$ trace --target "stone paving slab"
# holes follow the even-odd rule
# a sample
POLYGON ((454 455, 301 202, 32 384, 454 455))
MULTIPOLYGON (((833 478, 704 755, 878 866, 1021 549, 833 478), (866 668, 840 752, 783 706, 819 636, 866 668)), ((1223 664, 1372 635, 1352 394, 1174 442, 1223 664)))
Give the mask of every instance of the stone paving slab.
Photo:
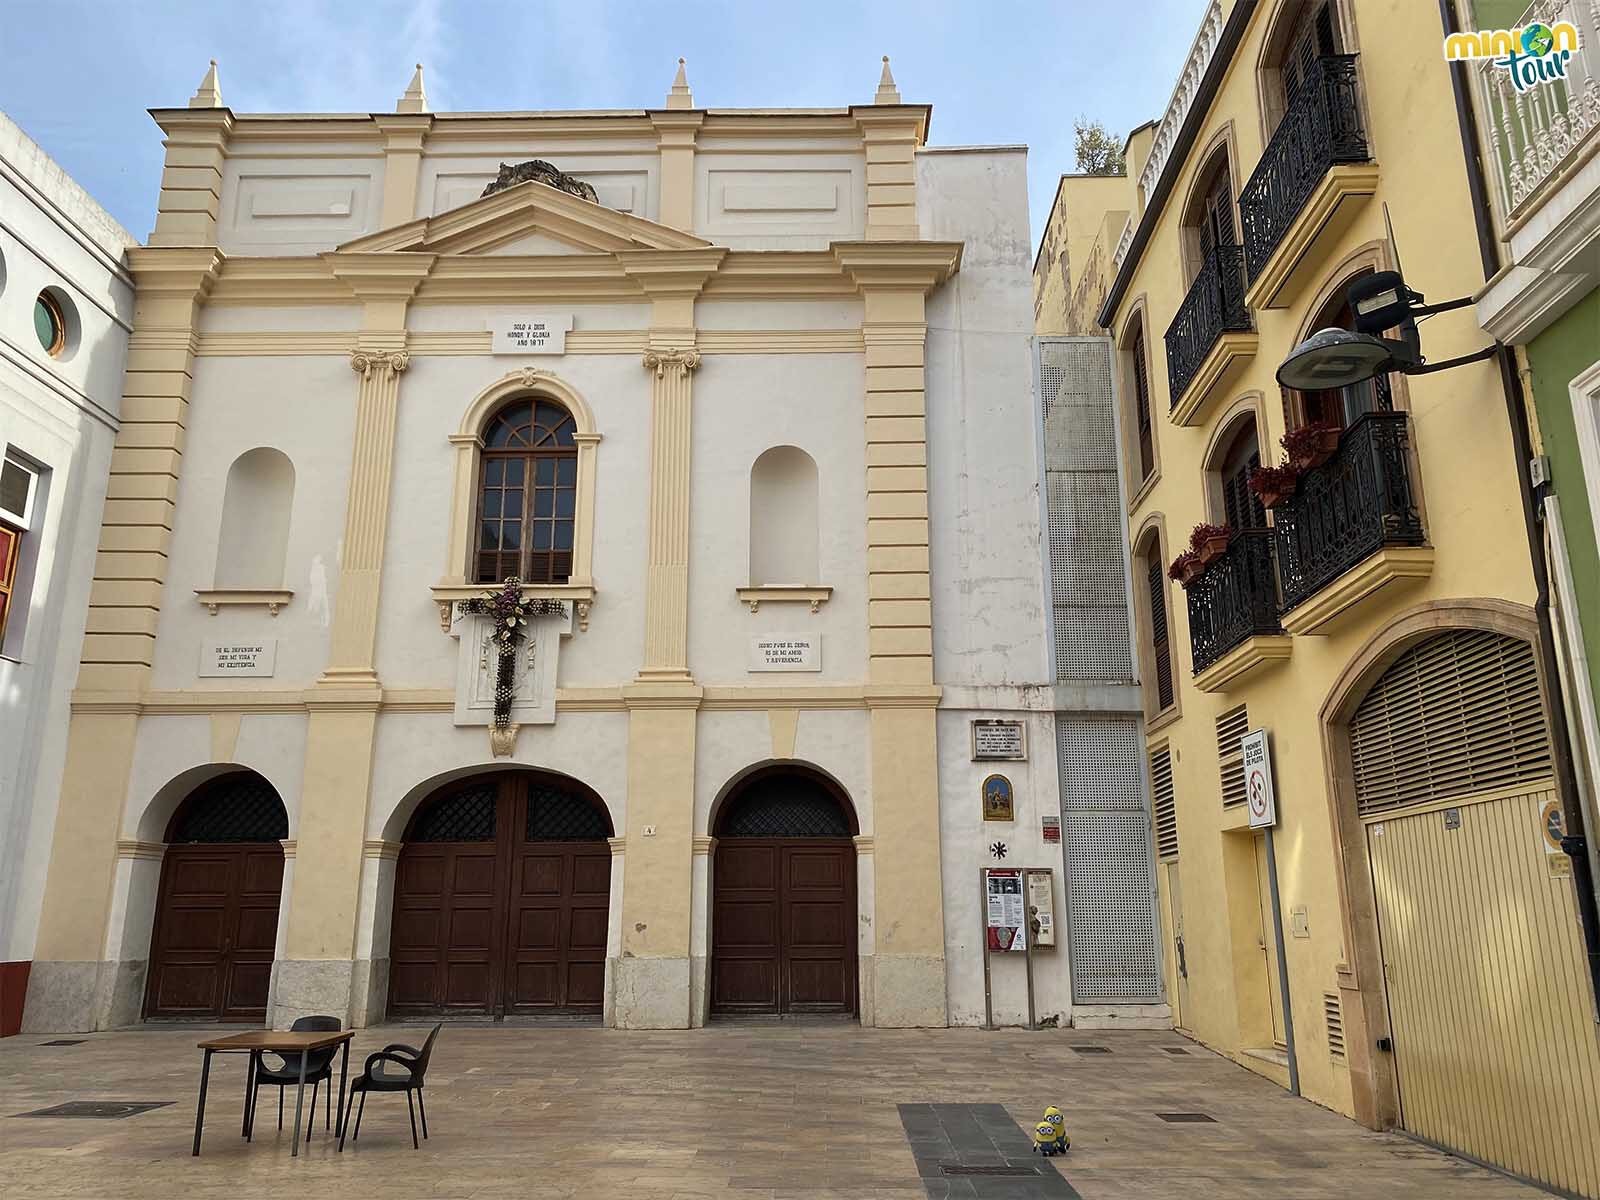
MULTIPOLYGON (((948 1106, 982 1115, 941 1133, 950 1150, 1005 1159, 1050 1102, 1065 1111, 1073 1149, 1050 1165, 1083 1199, 1302 1200, 1382 1196, 1422 1200, 1534 1200, 1543 1193, 1396 1135, 1372 1133, 1172 1034, 1134 1031, 895 1031, 832 1025, 738 1026, 654 1032, 558 1027, 449 1026, 437 1042, 426 1094, 431 1139, 413 1152, 403 1097, 377 1094, 368 1099, 361 1139, 339 1154, 319 1118, 310 1144, 291 1160, 288 1131, 275 1131, 275 1098, 262 1101, 253 1145, 239 1138, 245 1056, 213 1059, 203 1155, 189 1157, 203 1028, 161 1027, 87 1035, 79 1046, 46 1047, 47 1034, 0 1039, 0 1200, 115 1197, 119 1200, 232 1200, 263 1195, 400 1200, 565 1200, 570 1197, 772 1200, 921 1200, 928 1193, 899 1106, 948 1106), (108 1100, 172 1101, 165 1107, 117 1120, 11 1118, 68 1101, 108 1100), (1161 1112, 1205 1112, 1216 1123, 1168 1124, 1161 1112), (1107 1045, 1110 1054, 1074 1054, 1073 1045, 1107 1045)), ((419 1042, 425 1030, 394 1026, 360 1031, 351 1048, 352 1069, 387 1042, 419 1042)), ((946 1188, 942 1196, 1026 1196, 1012 1180, 990 1178, 983 1191, 946 1188)))

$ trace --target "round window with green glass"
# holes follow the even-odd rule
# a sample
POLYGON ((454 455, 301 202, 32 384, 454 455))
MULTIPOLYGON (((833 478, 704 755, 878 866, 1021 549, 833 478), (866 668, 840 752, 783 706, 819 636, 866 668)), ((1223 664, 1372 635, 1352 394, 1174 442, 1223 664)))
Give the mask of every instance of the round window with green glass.
POLYGON ((58 356, 64 348, 66 340, 66 320, 60 303, 46 291, 40 293, 36 299, 34 310, 34 323, 36 335, 41 345, 50 356, 58 356))

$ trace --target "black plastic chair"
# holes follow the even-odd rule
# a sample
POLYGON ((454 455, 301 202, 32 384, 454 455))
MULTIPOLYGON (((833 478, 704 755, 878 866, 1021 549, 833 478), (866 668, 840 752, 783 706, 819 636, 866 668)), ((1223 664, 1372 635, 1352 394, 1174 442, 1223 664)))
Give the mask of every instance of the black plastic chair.
POLYGON ((422 1138, 427 1139, 428 1133, 423 1095, 426 1072, 433 1045, 443 1025, 439 1022, 429 1033, 420 1050, 404 1044, 391 1044, 367 1057, 361 1075, 352 1083, 348 1105, 341 1124, 339 1151, 344 1148, 344 1133, 349 1130, 350 1107, 354 1107, 357 1093, 361 1094, 361 1105, 356 1111, 356 1121, 351 1140, 357 1140, 367 1092, 405 1092, 410 1113, 414 1149, 419 1148, 417 1133, 417 1110, 422 1110, 422 1138), (412 1102, 412 1092, 416 1095, 415 1107, 412 1102))
MULTIPOLYGON (((290 1053, 283 1055, 273 1055, 281 1060, 280 1067, 268 1067, 264 1061, 258 1061, 251 1092, 248 1134, 252 1136, 257 1095, 262 1086, 275 1086, 279 1089, 278 1130, 283 1128, 284 1091, 289 1087, 299 1087, 300 1054, 290 1053)), ((321 1082, 330 1084, 325 1103, 325 1128, 331 1128, 331 1112, 332 1092, 331 1074, 332 1064, 339 1048, 335 1046, 324 1050, 311 1051, 306 1057, 305 1082, 314 1084, 311 1111, 314 1117, 317 1095, 321 1082)), ((337 1032, 343 1029, 338 1017, 317 1015, 299 1018, 291 1024, 290 1031, 337 1032)), ((306 1139, 309 1144, 315 1120, 307 1123, 306 1139)))

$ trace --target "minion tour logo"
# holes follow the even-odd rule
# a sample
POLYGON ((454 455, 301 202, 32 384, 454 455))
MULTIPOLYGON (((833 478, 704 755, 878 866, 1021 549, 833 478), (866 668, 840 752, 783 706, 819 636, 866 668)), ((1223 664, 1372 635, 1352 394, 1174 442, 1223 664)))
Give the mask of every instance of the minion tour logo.
POLYGON ((1553 25, 1536 22, 1520 28, 1451 33, 1444 40, 1444 56, 1447 61, 1491 59, 1493 65, 1509 71, 1516 90, 1520 92, 1567 76, 1567 66, 1572 54, 1580 49, 1578 29, 1569 22, 1561 21, 1553 25))

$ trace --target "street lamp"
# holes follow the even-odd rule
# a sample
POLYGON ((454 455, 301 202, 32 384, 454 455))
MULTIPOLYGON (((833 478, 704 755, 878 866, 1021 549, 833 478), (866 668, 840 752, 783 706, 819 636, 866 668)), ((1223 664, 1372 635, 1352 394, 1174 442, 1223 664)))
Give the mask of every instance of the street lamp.
POLYGON ((1426 306, 1423 295, 1410 290, 1397 270, 1367 274, 1354 281, 1346 291, 1356 326, 1354 331, 1335 328, 1320 330, 1292 350, 1275 373, 1280 385, 1299 391, 1334 390, 1392 372, 1410 375, 1427 374, 1490 358, 1498 351, 1496 346, 1434 364, 1424 362, 1416 319, 1471 305, 1471 297, 1426 306), (1399 326, 1400 338, 1381 337, 1381 331, 1399 326))

